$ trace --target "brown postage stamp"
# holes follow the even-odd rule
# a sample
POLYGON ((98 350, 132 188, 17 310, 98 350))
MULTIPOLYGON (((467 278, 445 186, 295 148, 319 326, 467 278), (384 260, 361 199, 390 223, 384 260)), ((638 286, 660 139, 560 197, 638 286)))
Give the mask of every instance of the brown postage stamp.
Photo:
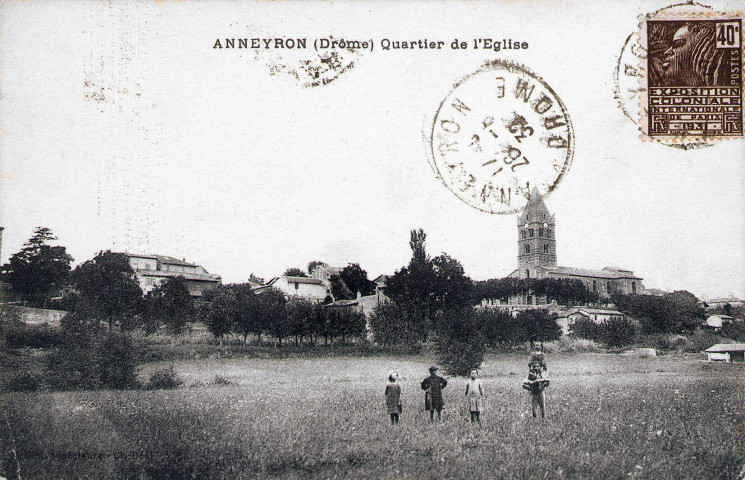
POLYGON ((742 18, 736 14, 723 14, 710 11, 664 12, 648 15, 642 25, 641 39, 646 54, 640 67, 643 73, 640 77, 643 83, 640 110, 642 114, 640 128, 647 137, 668 142, 732 138, 743 137, 743 74, 742 70, 743 48, 742 18))

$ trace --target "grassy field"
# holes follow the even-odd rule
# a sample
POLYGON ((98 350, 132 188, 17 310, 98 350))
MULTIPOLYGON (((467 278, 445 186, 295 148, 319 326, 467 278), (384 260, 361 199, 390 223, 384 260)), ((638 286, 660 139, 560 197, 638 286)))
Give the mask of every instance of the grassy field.
MULTIPOLYGON (((547 392, 548 417, 542 421, 531 418, 528 398, 519 387, 527 366, 523 355, 488 356, 482 373, 489 396, 481 426, 470 426, 464 398, 464 378, 452 379, 445 393, 446 410, 441 424, 430 424, 423 408, 423 396, 418 386, 432 360, 425 357, 189 360, 173 364, 186 383, 181 389, 168 391, 17 393, 3 395, 3 477, 16 478, 19 465, 21 478, 508 478, 634 478, 667 479, 737 478, 745 460, 745 370, 742 365, 708 364, 695 357, 674 356, 644 359, 604 354, 558 354, 549 356, 551 385, 547 392), (390 427, 382 402, 388 370, 399 371, 404 403, 401 425, 390 427), (216 374, 230 380, 231 385, 215 385, 216 374)), ((144 379, 154 370, 171 364, 147 363, 140 373, 144 379)))

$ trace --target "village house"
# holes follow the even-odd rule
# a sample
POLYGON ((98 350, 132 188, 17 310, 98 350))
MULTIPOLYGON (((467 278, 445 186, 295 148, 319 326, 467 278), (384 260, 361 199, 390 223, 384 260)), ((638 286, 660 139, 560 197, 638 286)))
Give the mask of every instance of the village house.
POLYGON ((379 290, 375 294, 364 296, 362 296, 360 292, 357 292, 357 298, 352 300, 338 300, 328 305, 329 308, 345 308, 361 312, 366 316, 368 316, 372 314, 375 308, 388 303, 391 300, 379 290))
MULTIPOLYGON (((518 233, 518 268, 509 275, 510 278, 540 278, 575 279, 582 281, 589 291, 597 293, 601 297, 609 297, 613 294, 640 294, 644 292, 643 279, 627 269, 616 267, 606 267, 601 270, 557 266, 556 229, 555 215, 549 212, 538 190, 534 188, 527 205, 517 221, 518 233)), ((545 303, 546 299, 528 294, 509 298, 509 303, 529 305, 536 303, 545 303)))
POLYGON ((322 302, 330 295, 328 285, 320 279, 311 277, 303 277, 282 275, 271 280, 263 287, 271 287, 276 288, 284 293, 288 297, 298 297, 317 302, 322 302))
POLYGON ((717 344, 705 350, 707 354, 707 360, 711 362, 714 361, 721 361, 729 363, 732 362, 745 362, 745 343, 741 343, 737 344, 717 344))
POLYGON ((725 298, 718 298, 710 300, 706 300, 701 302, 706 308, 711 310, 722 307, 723 308, 728 305, 731 307, 741 307, 745 304, 745 300, 732 296, 725 298))
POLYGON ((128 258, 137 280, 144 294, 149 293, 170 278, 180 277, 184 279, 190 294, 195 297, 201 297, 204 290, 218 286, 221 282, 221 276, 208 273, 202 266, 172 257, 163 255, 141 255, 125 252, 124 255, 128 258))
POLYGON ((589 320, 599 324, 611 320, 627 318, 624 314, 618 311, 614 310, 585 307, 576 307, 565 311, 559 314, 557 318, 557 323, 562 329, 564 335, 568 335, 574 323, 581 319, 589 320))
POLYGON ((736 320, 735 318, 727 315, 721 314, 713 315, 708 317, 706 321, 705 326, 711 328, 715 330, 720 330, 725 322, 731 322, 736 320))
POLYGON ((322 263, 317 265, 312 272, 309 272, 311 277, 320 280, 329 285, 332 277, 340 275, 344 268, 345 267, 333 267, 322 263))

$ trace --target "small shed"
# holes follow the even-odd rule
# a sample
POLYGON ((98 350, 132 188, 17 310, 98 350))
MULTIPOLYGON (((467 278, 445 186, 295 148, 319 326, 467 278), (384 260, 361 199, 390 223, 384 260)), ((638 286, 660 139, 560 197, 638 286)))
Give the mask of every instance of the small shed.
POLYGON ((711 347, 706 350, 708 361, 723 361, 728 363, 733 362, 745 362, 745 343, 741 343, 737 344, 717 344, 711 347))
POLYGON ((724 322, 730 322, 736 320, 732 317, 727 315, 720 314, 718 315, 712 315, 707 318, 706 322, 706 326, 711 328, 718 329, 722 328, 724 322))

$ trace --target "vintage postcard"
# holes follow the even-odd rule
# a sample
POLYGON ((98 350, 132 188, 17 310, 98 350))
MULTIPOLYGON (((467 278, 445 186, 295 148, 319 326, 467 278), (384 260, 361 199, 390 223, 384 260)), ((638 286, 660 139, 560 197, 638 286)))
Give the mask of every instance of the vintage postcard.
POLYGON ((745 479, 745 142, 743 102, 743 1, 676 2, 658 0, 443 2, 81 0, 49 1, 0 0, 0 480, 65 478, 264 478, 745 479))

